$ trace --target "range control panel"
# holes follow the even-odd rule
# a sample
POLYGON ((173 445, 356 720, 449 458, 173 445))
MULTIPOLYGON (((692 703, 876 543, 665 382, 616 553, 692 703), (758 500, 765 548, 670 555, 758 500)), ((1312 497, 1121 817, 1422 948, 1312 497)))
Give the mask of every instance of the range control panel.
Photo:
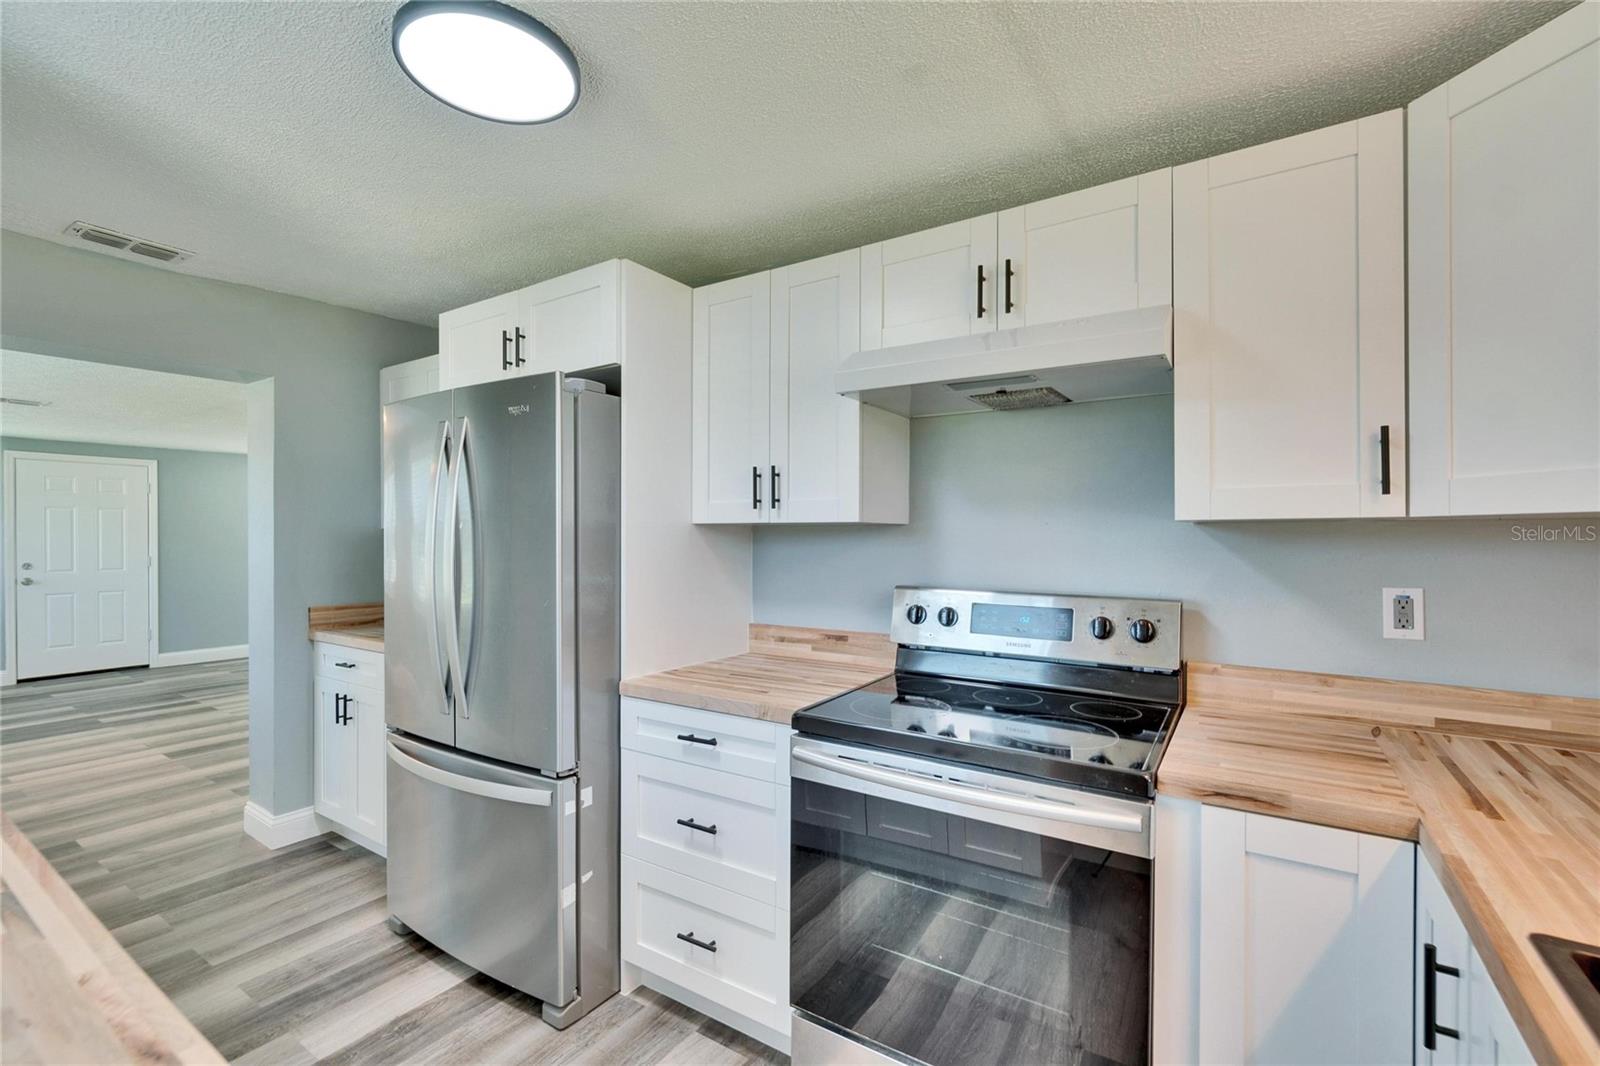
POLYGON ((1047 660, 1175 672, 1181 666, 1181 603, 1177 601, 974 591, 897 586, 889 635, 899 645, 1047 660))

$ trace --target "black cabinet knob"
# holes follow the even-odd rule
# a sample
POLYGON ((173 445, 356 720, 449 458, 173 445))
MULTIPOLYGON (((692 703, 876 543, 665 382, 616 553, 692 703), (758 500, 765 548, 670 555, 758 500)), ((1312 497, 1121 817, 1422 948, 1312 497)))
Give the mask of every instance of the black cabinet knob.
POLYGON ((1129 626, 1129 634, 1136 643, 1147 644, 1154 640, 1157 634, 1157 628, 1151 620, 1141 618, 1133 620, 1129 626))
POLYGON ((1097 640, 1106 640, 1114 633, 1114 626, 1110 618, 1102 615, 1090 620, 1090 635, 1097 640))
POLYGON ((946 606, 938 610, 937 619, 940 625, 946 627, 950 627, 955 625, 959 618, 958 612, 954 608, 946 606))
POLYGON ((927 619, 927 610, 923 605, 917 604, 913 604, 907 608, 905 614, 908 621, 914 625, 921 625, 927 619))

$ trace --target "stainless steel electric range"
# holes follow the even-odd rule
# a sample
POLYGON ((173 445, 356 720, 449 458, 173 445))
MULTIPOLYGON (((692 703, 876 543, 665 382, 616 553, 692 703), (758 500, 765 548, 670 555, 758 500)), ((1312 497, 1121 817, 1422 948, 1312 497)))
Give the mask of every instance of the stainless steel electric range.
POLYGON ((1167 601, 904 588, 895 590, 891 635, 898 645, 895 674, 795 715, 791 757, 791 976, 793 1060, 799 1065, 843 1062, 1140 1064, 1149 1060, 1152 819, 1155 771, 1182 706, 1181 603, 1167 601))

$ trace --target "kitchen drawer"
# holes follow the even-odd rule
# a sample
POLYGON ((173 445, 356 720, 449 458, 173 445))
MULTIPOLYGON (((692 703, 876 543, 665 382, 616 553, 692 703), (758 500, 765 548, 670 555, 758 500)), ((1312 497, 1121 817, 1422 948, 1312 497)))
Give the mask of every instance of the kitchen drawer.
POLYGON ((621 862, 622 955, 624 960, 750 1019, 783 1032, 788 1032, 789 913, 627 855, 621 862), (716 943, 714 952, 679 939, 681 933, 707 944, 716 943))
POLYGON ((708 770, 641 752, 622 752, 622 852, 663 867, 734 891, 763 903, 788 909, 788 789, 775 784, 721 771, 708 770), (703 829, 687 827, 680 822, 690 820, 703 829))
POLYGON ((314 645, 315 655, 315 674, 324 677, 349 684, 369 687, 382 692, 384 684, 383 654, 316 641, 314 645))
POLYGON ((621 747, 694 765, 787 785, 789 773, 788 755, 789 727, 761 720, 627 697, 621 698, 621 747))

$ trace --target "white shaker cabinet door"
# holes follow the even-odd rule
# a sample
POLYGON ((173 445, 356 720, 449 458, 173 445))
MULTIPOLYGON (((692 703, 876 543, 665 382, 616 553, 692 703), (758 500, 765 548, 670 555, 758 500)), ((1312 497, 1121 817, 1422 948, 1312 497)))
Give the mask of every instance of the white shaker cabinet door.
POLYGON ((440 361, 439 389, 453 389, 498 379, 519 372, 515 361, 519 315, 520 293, 511 292, 441 314, 439 318, 440 361))
POLYGON ((870 350, 979 333, 997 328, 996 269, 997 215, 989 214, 869 245, 861 249, 861 324, 859 350, 870 350))
POLYGON ((1409 1062, 1412 1056, 1411 959, 1415 846, 1407 842, 1205 805, 1200 814, 1200 926, 1198 940, 1198 1057, 1202 1063, 1266 1063, 1385 1064, 1409 1062))
POLYGON ((1466 1066, 1471 1060, 1468 1047, 1469 1017, 1468 978, 1473 951, 1468 934, 1427 859, 1420 857, 1417 863, 1415 955, 1414 963, 1415 1059, 1418 1066, 1466 1066))
POLYGON ((1178 519, 1310 518, 1403 515, 1406 508, 1405 290, 1402 113, 1397 110, 1174 168, 1173 179, 1175 509, 1178 519))
POLYGON ((1172 259, 1172 170, 1165 169, 1002 211, 999 215, 998 305, 1000 328, 1037 325, 1171 303, 1172 259))
POLYGON ((347 710, 352 720, 347 728, 354 731, 355 751, 350 767, 354 782, 353 806, 350 826, 381 847, 386 843, 386 782, 387 746, 382 693, 375 690, 353 687, 348 690, 347 710))
POLYGON ((357 732, 352 722, 345 722, 345 702, 353 690, 348 686, 318 678, 314 682, 316 719, 314 724, 315 778, 314 800, 317 813, 342 824, 353 825, 357 800, 356 762, 357 732))
POLYGON ((769 466, 770 280, 767 272, 696 288, 693 295, 692 504, 693 520, 698 523, 755 523, 769 520, 769 466))
POLYGON ((1422 515, 1570 513, 1600 511, 1600 208, 1600 5, 1587 3, 1567 12, 1412 103, 1407 109, 1410 264, 1411 513, 1422 515))
POLYGON ((518 292, 518 319, 522 332, 520 352, 525 361, 518 372, 533 373, 556 371, 567 373, 619 363, 619 320, 620 260, 611 260, 533 285, 518 292))

